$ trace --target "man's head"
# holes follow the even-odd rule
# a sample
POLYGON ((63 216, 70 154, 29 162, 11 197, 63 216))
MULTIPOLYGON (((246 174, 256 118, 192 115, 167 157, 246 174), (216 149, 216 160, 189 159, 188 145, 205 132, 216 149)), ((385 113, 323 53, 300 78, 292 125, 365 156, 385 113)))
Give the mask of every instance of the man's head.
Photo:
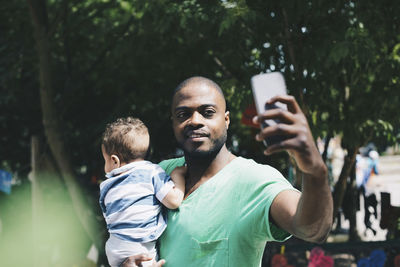
POLYGON ((147 153, 149 146, 149 134, 147 128, 142 121, 136 118, 129 117, 125 118, 118 118, 115 122, 108 124, 102 138, 102 151, 105 162, 105 172, 107 173, 116 168, 136 160, 144 159, 147 153))
POLYGON ((215 156, 225 144, 227 137, 227 130, 229 126, 229 113, 226 109, 226 102, 222 91, 218 85, 209 79, 202 77, 192 77, 182 82, 175 90, 172 103, 172 116, 174 133, 177 140, 187 156, 194 158, 207 158, 215 156))

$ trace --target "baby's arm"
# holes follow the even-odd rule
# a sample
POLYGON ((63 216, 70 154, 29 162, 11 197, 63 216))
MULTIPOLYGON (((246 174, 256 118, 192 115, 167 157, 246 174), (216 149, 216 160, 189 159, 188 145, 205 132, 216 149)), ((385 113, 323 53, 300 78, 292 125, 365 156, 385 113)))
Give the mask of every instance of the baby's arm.
POLYGON ((173 170, 171 174, 171 178, 175 185, 167 194, 162 201, 161 201, 163 205, 170 209, 174 209, 178 208, 182 201, 184 196, 185 188, 185 181, 186 167, 178 167, 173 170))

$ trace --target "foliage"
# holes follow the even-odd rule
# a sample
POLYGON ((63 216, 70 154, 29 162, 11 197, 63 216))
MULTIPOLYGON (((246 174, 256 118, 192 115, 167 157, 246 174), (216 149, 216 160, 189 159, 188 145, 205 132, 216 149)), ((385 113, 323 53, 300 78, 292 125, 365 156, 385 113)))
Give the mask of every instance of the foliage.
MULTIPOLYGON (((241 112, 253 101, 249 83, 251 75, 268 71, 280 71, 284 73, 290 93, 296 96, 309 120, 314 136, 325 137, 330 134, 343 135, 343 145, 347 148, 356 148, 372 140, 385 145, 394 143, 398 137, 400 121, 397 111, 400 101, 400 54, 399 7, 388 1, 284 1, 276 2, 257 0, 217 1, 213 0, 155 1, 134 0, 130 1, 90 0, 59 1, 49 0, 45 2, 47 9, 53 80, 56 91, 54 98, 58 117, 62 123, 62 137, 82 186, 88 191, 92 202, 96 204, 98 185, 91 182, 92 176, 99 178, 104 174, 100 150, 100 137, 105 125, 118 117, 131 115, 142 118, 150 128, 152 143, 151 159, 155 161, 175 155, 176 149, 169 116, 171 93, 179 82, 193 75, 207 76, 220 84, 224 91, 231 111, 229 145, 237 154, 254 158, 259 161, 272 163, 280 169, 287 168, 287 159, 284 153, 268 159, 262 156, 262 147, 254 141, 255 130, 241 124, 241 112)), ((1 7, 0 64, 0 125, 2 134, 0 140, 0 166, 26 175, 30 165, 30 135, 44 136, 40 107, 38 65, 28 7, 24 1, 10 1, 1 7)))

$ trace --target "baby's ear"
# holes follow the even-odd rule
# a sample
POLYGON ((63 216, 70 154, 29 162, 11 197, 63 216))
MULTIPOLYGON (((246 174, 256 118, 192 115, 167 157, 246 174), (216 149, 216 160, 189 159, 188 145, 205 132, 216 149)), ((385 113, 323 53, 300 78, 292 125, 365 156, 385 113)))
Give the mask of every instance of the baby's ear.
POLYGON ((114 167, 115 168, 119 168, 121 164, 119 157, 116 155, 111 155, 111 160, 114 167))

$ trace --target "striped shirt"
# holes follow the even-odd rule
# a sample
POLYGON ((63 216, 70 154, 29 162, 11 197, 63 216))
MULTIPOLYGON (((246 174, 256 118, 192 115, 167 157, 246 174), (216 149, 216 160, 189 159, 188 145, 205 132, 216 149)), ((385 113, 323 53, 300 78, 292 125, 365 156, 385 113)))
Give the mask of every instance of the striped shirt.
POLYGON ((166 174, 161 167, 148 161, 139 161, 130 163, 114 170, 106 174, 107 179, 100 184, 100 197, 99 201, 107 226, 109 233, 114 235, 124 240, 135 242, 148 242, 156 240, 166 228, 166 215, 162 210, 161 202, 174 185, 169 175, 166 174))

